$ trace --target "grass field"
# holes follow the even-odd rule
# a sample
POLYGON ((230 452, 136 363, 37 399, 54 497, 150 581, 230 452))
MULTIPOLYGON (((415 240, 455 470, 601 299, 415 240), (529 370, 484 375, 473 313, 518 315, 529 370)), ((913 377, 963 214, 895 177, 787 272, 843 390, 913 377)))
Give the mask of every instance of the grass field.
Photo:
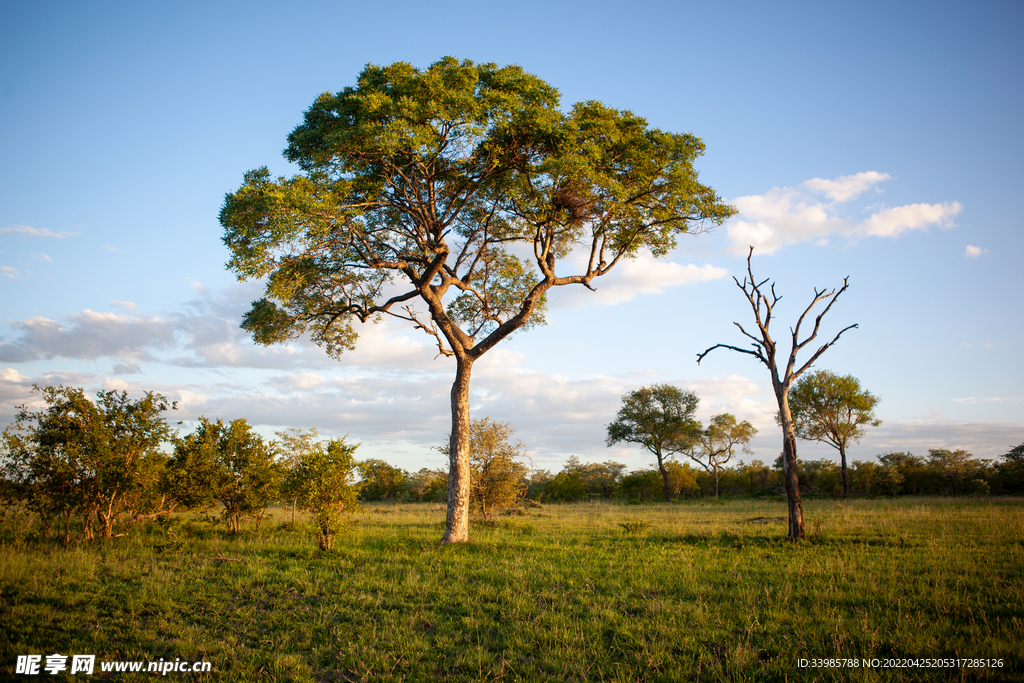
POLYGON ((104 544, 63 546, 14 543, 0 546, 0 676, 31 680, 13 673, 17 655, 96 654, 96 680, 118 675, 100 673, 100 660, 209 661, 212 674, 168 673, 176 680, 413 681, 447 680, 554 681, 1010 680, 1024 678, 1024 503, 1018 500, 904 499, 885 501, 806 501, 808 541, 786 543, 783 501, 692 502, 675 505, 582 504, 536 508, 474 526, 472 544, 440 547, 445 510, 433 504, 370 507, 351 522, 330 553, 318 552, 308 526, 287 529, 283 510, 257 531, 234 537, 200 517, 170 521, 104 544), (864 668, 863 659, 1000 659, 1002 667, 864 668), (799 659, 856 659, 857 668, 800 668, 799 659))

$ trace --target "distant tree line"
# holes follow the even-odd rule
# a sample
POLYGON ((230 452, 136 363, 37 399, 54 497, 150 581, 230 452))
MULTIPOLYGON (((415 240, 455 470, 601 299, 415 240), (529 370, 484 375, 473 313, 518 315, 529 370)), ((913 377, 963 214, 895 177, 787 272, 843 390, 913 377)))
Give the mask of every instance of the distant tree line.
MULTIPOLYGON (((200 418, 194 432, 181 436, 169 427, 163 414, 176 406, 152 391, 133 401, 123 392, 100 392, 91 401, 80 388, 36 387, 46 406, 38 412, 21 406, 14 423, 4 431, 0 456, 0 510, 19 527, 69 542, 74 534, 85 540, 125 535, 135 524, 184 510, 216 510, 227 529, 236 534, 250 523, 258 530, 271 505, 292 507, 310 511, 319 547, 329 549, 342 519, 364 502, 446 502, 450 473, 443 468, 406 471, 379 459, 355 460, 357 445, 342 439, 317 439, 316 429, 277 432, 278 440, 263 439, 243 418, 227 422, 200 418)), ((627 466, 614 461, 583 463, 573 455, 558 473, 527 467, 523 443, 513 442, 513 426, 486 418, 471 421, 472 506, 486 519, 499 510, 527 502, 552 503, 615 499, 638 502, 694 498, 782 496, 785 486, 782 455, 770 466, 759 460, 709 467, 691 455, 699 468, 664 454, 657 467, 627 471, 627 466)), ((1023 443, 995 461, 976 458, 964 450, 931 449, 926 456, 897 452, 880 454, 875 461, 854 460, 844 481, 842 466, 829 460, 797 461, 798 475, 805 495, 821 497, 856 496, 946 495, 950 496, 1024 495, 1024 447, 1023 443)), ((701 433, 712 449, 719 420, 701 433)))

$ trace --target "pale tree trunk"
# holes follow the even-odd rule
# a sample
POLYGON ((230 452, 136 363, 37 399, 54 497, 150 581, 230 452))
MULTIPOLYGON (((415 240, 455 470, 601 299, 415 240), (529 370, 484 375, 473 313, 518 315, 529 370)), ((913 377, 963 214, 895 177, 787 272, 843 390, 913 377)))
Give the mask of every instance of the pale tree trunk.
POLYGON ((464 357, 457 357, 457 371, 451 394, 452 423, 449 446, 449 474, 446 530, 441 542, 445 544, 469 541, 469 518, 471 482, 470 477, 469 448, 470 421, 469 406, 469 390, 472 361, 464 357))
POLYGON ((720 471, 717 465, 714 467, 715 481, 715 496, 717 500, 719 497, 719 483, 720 471))
POLYGON ((788 387, 784 387, 785 391, 777 394, 780 410, 780 414, 784 439, 783 450, 784 480, 788 506, 789 540, 794 541, 805 538, 804 524, 797 469, 797 459, 796 440, 794 424, 788 402, 788 387))

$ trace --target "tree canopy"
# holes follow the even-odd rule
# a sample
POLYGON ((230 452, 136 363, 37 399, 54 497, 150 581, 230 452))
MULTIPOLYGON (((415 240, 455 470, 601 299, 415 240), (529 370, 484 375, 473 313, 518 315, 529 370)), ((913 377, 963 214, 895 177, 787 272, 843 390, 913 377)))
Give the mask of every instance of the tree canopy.
POLYGON ((446 57, 423 71, 401 61, 387 66, 367 65, 354 86, 319 96, 289 137, 285 157, 300 168, 298 176, 273 178, 266 167, 247 172, 242 187, 227 195, 219 217, 231 256, 227 266, 243 280, 266 278, 265 296, 254 302, 241 324, 261 344, 279 343, 306 333, 333 356, 353 348, 358 335, 353 323, 388 315, 405 320, 432 337, 440 355, 455 357, 457 364, 453 393, 447 542, 468 539, 469 469, 467 454, 469 431, 468 385, 472 363, 515 330, 544 322, 545 295, 552 287, 573 284, 586 286, 644 248, 659 257, 674 249, 679 234, 700 232, 735 213, 711 188, 699 183, 693 164, 705 147, 697 136, 653 130, 642 117, 589 100, 562 111, 556 89, 519 67, 478 64, 446 57))
POLYGON ((865 426, 879 426, 882 422, 876 418, 873 411, 880 400, 861 387, 859 380, 851 375, 839 376, 827 370, 820 370, 802 376, 789 390, 789 404, 794 423, 795 434, 799 438, 827 443, 840 451, 844 496, 849 493, 846 451, 849 444, 858 442, 863 435, 865 426))
POLYGON ((318 545, 321 550, 330 550, 343 515, 357 509, 359 485, 354 482, 356 470, 354 453, 360 444, 349 444, 342 438, 316 443, 301 452, 298 464, 289 474, 289 486, 296 494, 302 506, 313 513, 318 545))
POLYGON ((700 400, 694 392, 682 390, 669 384, 658 384, 631 392, 622 397, 622 405, 613 422, 607 426, 607 443, 609 447, 620 442, 634 443, 643 447, 655 455, 663 478, 663 484, 666 501, 671 501, 671 487, 665 461, 671 454, 683 451, 696 436, 700 424, 693 418, 700 400))
POLYGON ((735 416, 729 413, 723 413, 712 417, 708 427, 704 428, 699 423, 687 450, 688 456, 714 475, 715 485, 715 497, 719 497, 719 484, 721 468, 734 456, 736 446, 742 446, 744 452, 752 453, 747 444, 758 432, 749 421, 737 422, 735 416))
POLYGON ((168 488, 185 507, 210 507, 216 501, 222 505, 222 515, 232 532, 240 534, 243 517, 254 517, 258 528, 269 504, 277 497, 283 473, 282 464, 275 461, 275 451, 242 417, 226 424, 220 419, 214 421, 201 417, 194 433, 176 439, 174 453, 168 464, 168 488))

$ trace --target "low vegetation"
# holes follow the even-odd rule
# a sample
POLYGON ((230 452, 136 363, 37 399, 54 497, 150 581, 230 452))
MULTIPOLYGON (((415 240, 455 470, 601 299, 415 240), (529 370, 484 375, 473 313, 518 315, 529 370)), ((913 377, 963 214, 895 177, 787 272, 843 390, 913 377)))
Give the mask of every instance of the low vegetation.
POLYGON ((379 459, 356 460, 357 445, 292 429, 267 442, 244 421, 201 420, 192 435, 172 434, 161 413, 174 407, 156 393, 135 401, 104 391, 92 402, 79 389, 39 388, 45 409, 23 409, 3 436, 0 520, 0 670, 11 673, 19 655, 96 654, 99 661, 207 661, 226 680, 364 681, 413 680, 864 680, 1001 679, 1024 668, 1024 526, 1019 492, 1024 491, 1024 444, 994 463, 965 452, 933 449, 927 457, 892 452, 849 467, 847 498, 840 466, 828 461, 796 462, 807 501, 808 538, 792 544, 787 528, 781 457, 771 467, 757 461, 726 466, 724 451, 709 472, 665 457, 657 469, 627 471, 620 462, 582 463, 573 456, 558 474, 526 468, 511 426, 486 419, 472 421, 472 543, 437 544, 446 523, 447 471, 424 468, 412 474, 379 459), (919 659, 987 659, 989 665, 884 670, 864 663, 919 659), (855 669, 800 667, 820 659, 859 663, 855 669))
MULTIPOLYGON (((787 541, 784 500, 771 498, 630 505, 616 501, 523 507, 473 524, 470 544, 446 547, 436 543, 446 515, 442 504, 370 504, 339 530, 331 551, 317 551, 315 518, 301 511, 292 529, 289 506, 272 509, 261 528, 232 534, 221 517, 199 514, 162 516, 139 526, 131 536, 88 543, 28 542, 7 536, 0 549, 0 669, 11 674, 17 654, 95 653, 98 660, 204 660, 212 663, 216 680, 373 681, 426 680, 480 681, 831 680, 1005 680, 1024 669, 1024 529, 1021 500, 911 497, 892 500, 807 501, 808 539, 798 545, 787 541), (1002 668, 800 668, 797 660, 821 658, 890 659, 959 657, 1001 660, 1002 668)), ((192 674, 174 674, 180 680, 214 679, 192 674)))

